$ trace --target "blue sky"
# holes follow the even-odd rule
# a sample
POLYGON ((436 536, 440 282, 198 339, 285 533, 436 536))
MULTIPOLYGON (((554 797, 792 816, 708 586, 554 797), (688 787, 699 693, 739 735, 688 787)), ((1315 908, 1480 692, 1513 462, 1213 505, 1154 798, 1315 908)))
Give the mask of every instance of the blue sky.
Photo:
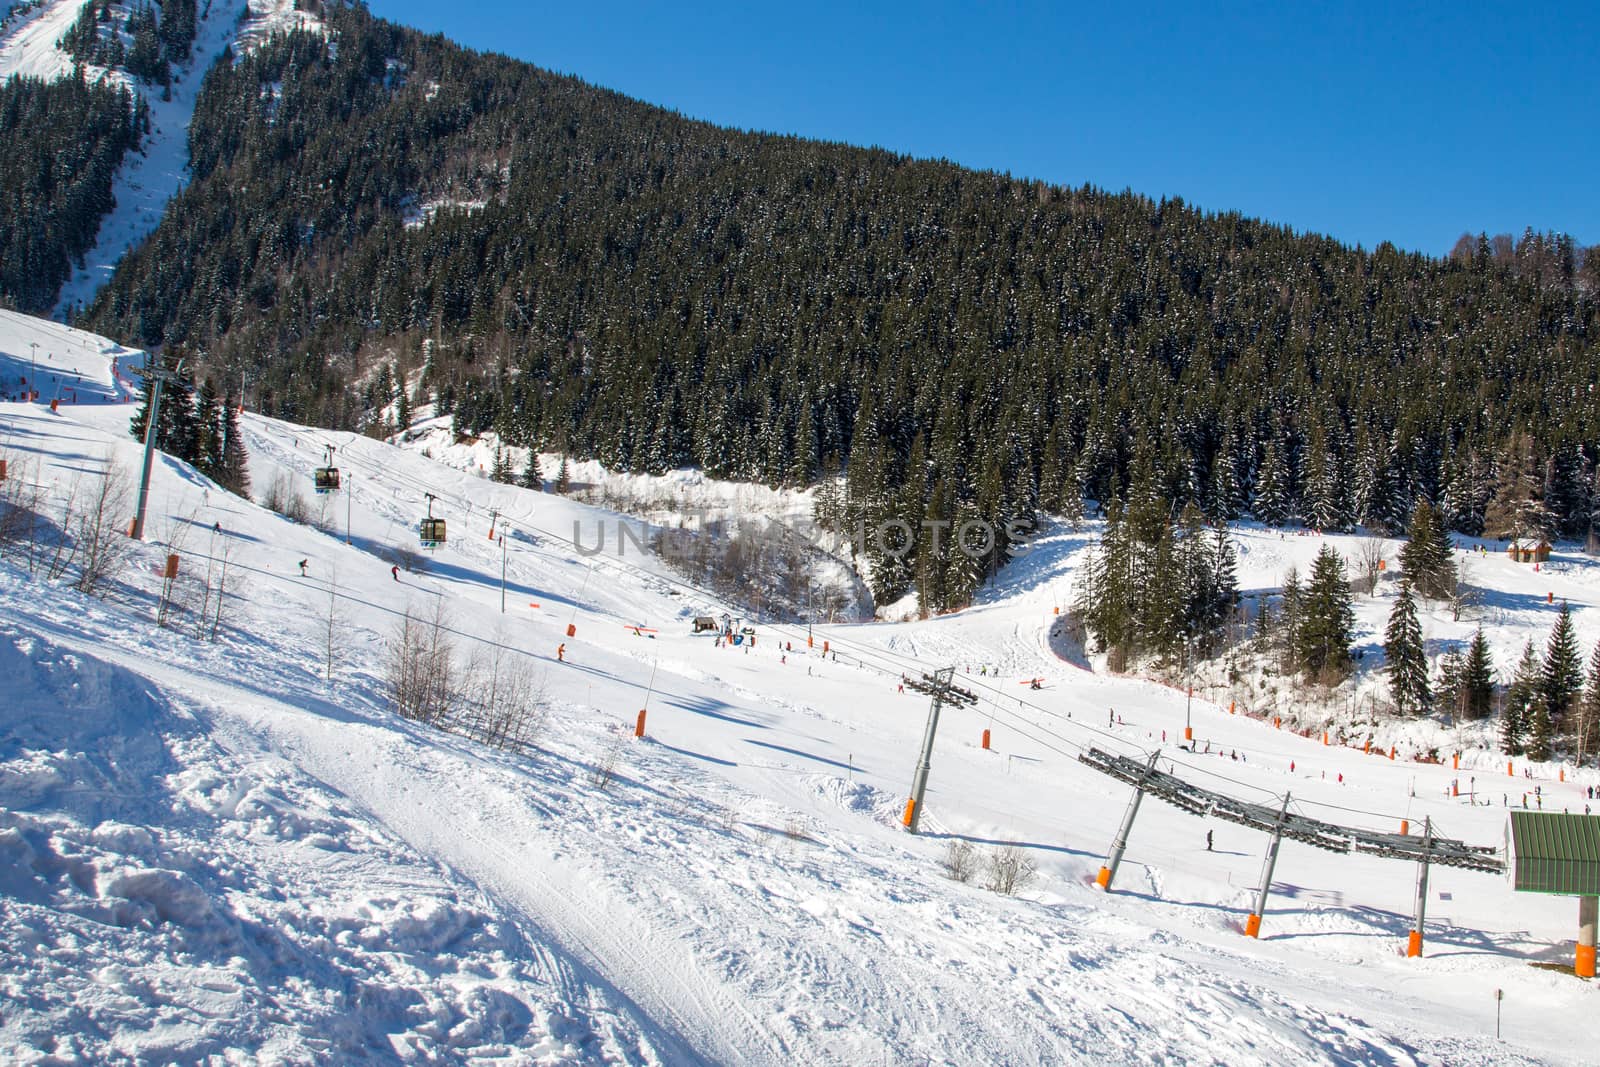
POLYGON ((1405 249, 1443 255, 1463 231, 1565 230, 1581 244, 1600 243, 1600 7, 1586 5, 1318 3, 1090 5, 998 3, 756 5, 611 2, 520 3, 369 0, 375 14, 483 49, 499 51, 714 123, 868 145, 1066 184, 1176 196, 1207 210, 1233 210, 1372 247, 1386 238, 1405 249))

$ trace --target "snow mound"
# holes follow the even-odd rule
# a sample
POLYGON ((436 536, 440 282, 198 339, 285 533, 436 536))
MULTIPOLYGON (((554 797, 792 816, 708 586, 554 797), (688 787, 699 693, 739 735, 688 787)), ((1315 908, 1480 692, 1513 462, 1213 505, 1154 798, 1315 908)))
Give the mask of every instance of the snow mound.
POLYGON ((0 929, 0 992, 9 1006, 0 1025, 0 1058, 8 1062, 186 1062, 244 1055, 285 1063, 418 1061, 597 1062, 639 1041, 589 1017, 551 957, 528 953, 526 942, 438 869, 413 864, 394 840, 359 821, 335 796, 276 761, 238 760, 206 737, 198 720, 129 670, 64 650, 34 631, 0 625, 0 680, 10 695, 8 720, 0 734, 0 929))

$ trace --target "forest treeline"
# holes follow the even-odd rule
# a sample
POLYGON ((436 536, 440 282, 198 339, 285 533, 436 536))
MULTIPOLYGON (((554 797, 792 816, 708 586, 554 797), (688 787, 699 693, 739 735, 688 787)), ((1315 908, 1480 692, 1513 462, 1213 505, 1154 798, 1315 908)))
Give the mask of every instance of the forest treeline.
POLYGON ((1175 518, 1191 505, 1211 524, 1251 512, 1266 522, 1400 529, 1419 498, 1437 502, 1451 530, 1576 535, 1591 522, 1600 436, 1596 337, 1600 262, 1557 234, 1470 238, 1445 258, 1356 248, 1245 217, 1086 186, 1070 188, 875 150, 715 127, 497 55, 479 54, 330 3, 327 35, 296 32, 220 64, 209 74, 190 130, 193 180, 88 311, 84 325, 140 345, 182 344, 222 386, 271 414, 344 429, 374 426, 403 382, 408 403, 436 402, 464 435, 496 430, 508 442, 590 456, 627 471, 694 465, 718 476, 788 484, 827 483, 820 517, 841 531, 903 521, 916 541, 907 552, 869 548, 865 570, 881 603, 915 588, 931 611, 959 605, 1004 558, 1015 523, 1126 497, 1133 469, 1175 518), (931 538, 975 518, 1001 533, 979 563, 931 538))

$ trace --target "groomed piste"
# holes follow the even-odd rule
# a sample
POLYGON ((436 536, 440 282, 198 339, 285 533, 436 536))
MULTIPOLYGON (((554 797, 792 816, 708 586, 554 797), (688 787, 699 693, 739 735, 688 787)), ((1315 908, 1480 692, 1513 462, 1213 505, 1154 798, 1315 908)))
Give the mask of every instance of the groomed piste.
MULTIPOLYGON (((0 1058, 12 1062, 283 1062, 1039 1064, 1121 1062, 1471 1064, 1592 1062, 1592 985, 1572 976, 1575 903, 1515 893, 1504 877, 1440 863, 1430 873, 1423 954, 1407 958, 1417 876, 1413 862, 1283 840, 1258 938, 1247 937, 1269 836, 1259 827, 1146 799, 1108 893, 1095 884, 1134 790, 1079 759, 1088 752, 1145 763, 1222 797, 1372 834, 1422 834, 1498 849, 1512 805, 1583 811, 1596 771, 1507 760, 1492 748, 1493 727, 1412 722, 1302 734, 1293 700, 1241 702, 1225 679, 1202 675, 1191 703, 1183 689, 1102 671, 1056 628, 1095 525, 1047 528, 969 611, 924 621, 799 625, 759 618, 694 587, 617 527, 650 539, 640 520, 482 477, 485 443, 458 443, 424 421, 404 446, 245 414, 242 418, 257 498, 278 485, 304 499, 303 524, 221 491, 184 463, 156 457, 146 537, 92 597, 13 546, 0 561, 0 1000, 0 1058), (386 676, 406 617, 439 627, 463 672, 498 658, 523 670, 534 716, 521 743, 503 747, 393 713, 386 676), (942 709, 917 835, 903 825, 930 704, 911 680, 944 668, 975 698, 942 709), (1013 846, 1037 871, 1010 896, 990 890, 992 860, 1013 846), (695 630, 695 618, 727 614, 756 631, 736 646, 695 630), (197 593, 227 562, 218 620, 202 628, 197 593), (946 876, 952 842, 970 842, 976 874, 965 883, 946 876), (431 552, 419 544, 429 496, 449 534, 431 552), (315 493, 316 470, 339 468, 338 491, 315 493)), ((35 486, 44 515, 85 494, 108 463, 136 475, 140 449, 126 430, 143 357, 105 339, 0 313, 0 393, 33 374, 42 402, 0 404, 7 483, 35 486)), ((1586 650, 1600 637, 1600 565, 1563 546, 1540 572, 1495 555, 1473 563, 1500 669, 1568 603, 1586 650)), ((1261 590, 1339 539, 1239 526, 1241 586, 1261 590)), ((1357 603, 1369 655, 1389 602, 1357 603)), ((1426 617, 1429 641, 1455 640, 1478 624, 1426 617)), ((608 477, 593 464, 572 464, 577 484, 608 477)))

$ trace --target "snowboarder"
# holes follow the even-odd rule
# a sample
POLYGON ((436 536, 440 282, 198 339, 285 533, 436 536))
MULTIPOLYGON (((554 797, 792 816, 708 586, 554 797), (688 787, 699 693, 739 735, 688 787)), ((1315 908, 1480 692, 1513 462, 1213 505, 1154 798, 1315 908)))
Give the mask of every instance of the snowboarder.
POLYGON ((564 657, 565 645, 563 643, 558 645, 557 654, 558 662, 564 662, 564 657))
POLYGON ((1213 851, 1213 831, 1208 830, 1206 834, 1206 851, 1213 851))
POLYGON ((298 564, 302 577, 306 576, 308 561, 307 559, 302 559, 298 564))
POLYGON ((391 573, 394 581, 398 582, 398 572, 399 570, 398 565, 393 565, 391 568, 391 573))

